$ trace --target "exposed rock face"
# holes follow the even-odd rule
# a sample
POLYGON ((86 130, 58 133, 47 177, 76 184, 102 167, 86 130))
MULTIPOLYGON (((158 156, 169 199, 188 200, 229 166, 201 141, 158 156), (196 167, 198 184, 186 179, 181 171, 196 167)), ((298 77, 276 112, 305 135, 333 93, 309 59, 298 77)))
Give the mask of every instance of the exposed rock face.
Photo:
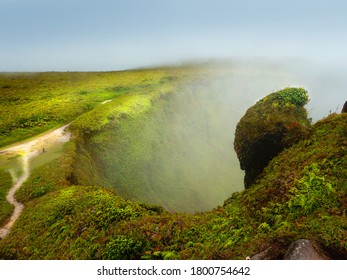
POLYGON ((288 260, 325 260, 329 259, 323 251, 316 243, 310 240, 306 239, 300 239, 290 244, 287 249, 283 244, 275 243, 263 251, 252 256, 246 259, 253 260, 277 260, 281 259, 288 260))
POLYGON ((236 152, 240 162, 241 169, 245 171, 245 177, 244 182, 246 188, 250 186, 268 163, 273 158, 284 149, 289 147, 295 143, 309 135, 310 125, 304 105, 308 102, 308 96, 307 91, 301 88, 287 88, 280 91, 273 93, 258 101, 255 105, 248 109, 246 113, 241 119, 236 128, 234 146, 236 152))
POLYGON ((347 113, 347 101, 346 101, 341 112, 342 113, 347 113))
POLYGON ((305 239, 299 239, 291 244, 288 249, 284 257, 285 260, 325 260, 329 259, 321 250, 319 247, 309 240, 305 239))
POLYGON ((281 244, 275 243, 263 251, 254 255, 249 259, 252 260, 274 260, 281 259, 283 256, 284 252, 283 247, 281 244))

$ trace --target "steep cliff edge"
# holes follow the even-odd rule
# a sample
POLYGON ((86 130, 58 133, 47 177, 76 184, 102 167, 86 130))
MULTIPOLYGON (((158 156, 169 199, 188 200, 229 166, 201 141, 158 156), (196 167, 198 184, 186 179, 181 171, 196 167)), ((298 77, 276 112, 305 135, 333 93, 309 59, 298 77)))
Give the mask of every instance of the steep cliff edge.
POLYGON ((80 117, 71 125, 78 154, 75 167, 75 184, 107 186, 115 189, 120 196, 142 202, 162 205, 166 210, 187 212, 206 211, 222 203, 232 192, 242 190, 242 172, 238 167, 238 160, 235 153, 229 148, 234 136, 230 131, 239 117, 235 117, 235 97, 229 95, 215 86, 213 78, 202 76, 183 85, 176 77, 169 76, 158 84, 149 84, 142 89, 130 92, 80 117))

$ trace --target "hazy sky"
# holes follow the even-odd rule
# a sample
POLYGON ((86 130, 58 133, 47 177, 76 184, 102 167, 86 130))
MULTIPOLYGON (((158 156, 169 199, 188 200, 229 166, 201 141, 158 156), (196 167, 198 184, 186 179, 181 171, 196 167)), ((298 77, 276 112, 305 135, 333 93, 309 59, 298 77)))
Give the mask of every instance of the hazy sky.
POLYGON ((203 59, 228 57, 295 57, 306 58, 314 61, 347 64, 347 0, 317 0, 313 1, 297 0, 286 1, 264 0, 121 0, 0 0, 0 71, 92 70, 114 70, 196 59, 203 59))

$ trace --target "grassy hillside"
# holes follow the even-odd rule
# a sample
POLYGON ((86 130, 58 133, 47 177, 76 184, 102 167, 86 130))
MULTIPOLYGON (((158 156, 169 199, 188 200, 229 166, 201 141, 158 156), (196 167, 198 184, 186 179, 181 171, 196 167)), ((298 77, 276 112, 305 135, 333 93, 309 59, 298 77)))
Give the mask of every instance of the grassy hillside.
POLYGON ((110 72, 67 72, 29 73, 0 73, 0 110, 2 113, 0 116, 0 147, 25 139, 47 130, 70 122, 83 113, 92 109, 103 101, 112 99, 136 87, 146 86, 147 83, 156 82, 166 76, 166 70, 160 69, 161 70, 110 72))
MULTIPOLYGON (((222 184, 232 189, 230 181, 222 181, 232 173, 233 165, 228 166, 219 162, 229 158, 228 152, 232 149, 235 121, 232 129, 228 130, 229 117, 233 119, 241 112, 230 112, 231 104, 240 104, 251 96, 231 97, 222 93, 225 71, 222 67, 216 72, 206 68, 192 68, 188 67, 129 72, 127 77, 137 80, 130 86, 113 84, 117 89, 117 97, 110 102, 101 105, 101 100, 82 114, 72 123, 73 139, 63 147, 65 152, 58 158, 33 170, 30 177, 16 194, 17 199, 25 204, 25 208, 9 235, 0 241, 0 258, 7 259, 243 259, 270 248, 272 258, 281 259, 290 243, 300 238, 309 238, 318 244, 330 258, 347 259, 347 221, 346 217, 347 201, 347 114, 333 114, 313 125, 305 139, 284 150, 271 160, 254 183, 246 190, 226 195, 224 204, 215 204, 213 210, 195 213, 168 212, 181 204, 206 203, 209 208, 212 195, 197 195, 193 191, 200 187, 219 191, 222 184), (161 202, 163 207, 138 201, 161 202), (191 193, 185 194, 189 186, 191 193)), ((2 186, 9 187, 10 175, 3 171, 0 175, 2 186)))

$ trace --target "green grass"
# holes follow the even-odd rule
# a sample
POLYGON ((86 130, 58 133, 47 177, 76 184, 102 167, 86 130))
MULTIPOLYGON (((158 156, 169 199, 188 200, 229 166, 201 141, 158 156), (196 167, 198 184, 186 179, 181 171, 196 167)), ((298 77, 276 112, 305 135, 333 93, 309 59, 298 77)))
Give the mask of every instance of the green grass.
POLYGON ((0 225, 4 224, 10 216, 13 210, 13 206, 9 204, 6 200, 6 196, 9 190, 12 186, 12 180, 11 175, 7 172, 3 170, 0 169, 0 183, 1 181, 0 188, 0 225))
POLYGON ((137 88, 145 87, 154 82, 159 83, 165 81, 167 70, 163 69, 140 71, 106 72, 90 72, 88 73, 74 72, 24 73, 4 73, 0 74, 0 111, 2 112, 0 116, 0 147, 31 137, 55 127, 70 122, 83 113, 92 109, 103 101, 114 98, 123 94, 128 93, 137 88))
POLYGON ((30 176, 23 184, 20 189, 16 192, 15 196, 17 200, 23 203, 29 202, 31 200, 42 196, 53 191, 63 188, 70 185, 73 180, 73 166, 74 158, 76 157, 74 144, 70 142, 64 145, 64 153, 59 157, 46 164, 32 170, 30 176))

